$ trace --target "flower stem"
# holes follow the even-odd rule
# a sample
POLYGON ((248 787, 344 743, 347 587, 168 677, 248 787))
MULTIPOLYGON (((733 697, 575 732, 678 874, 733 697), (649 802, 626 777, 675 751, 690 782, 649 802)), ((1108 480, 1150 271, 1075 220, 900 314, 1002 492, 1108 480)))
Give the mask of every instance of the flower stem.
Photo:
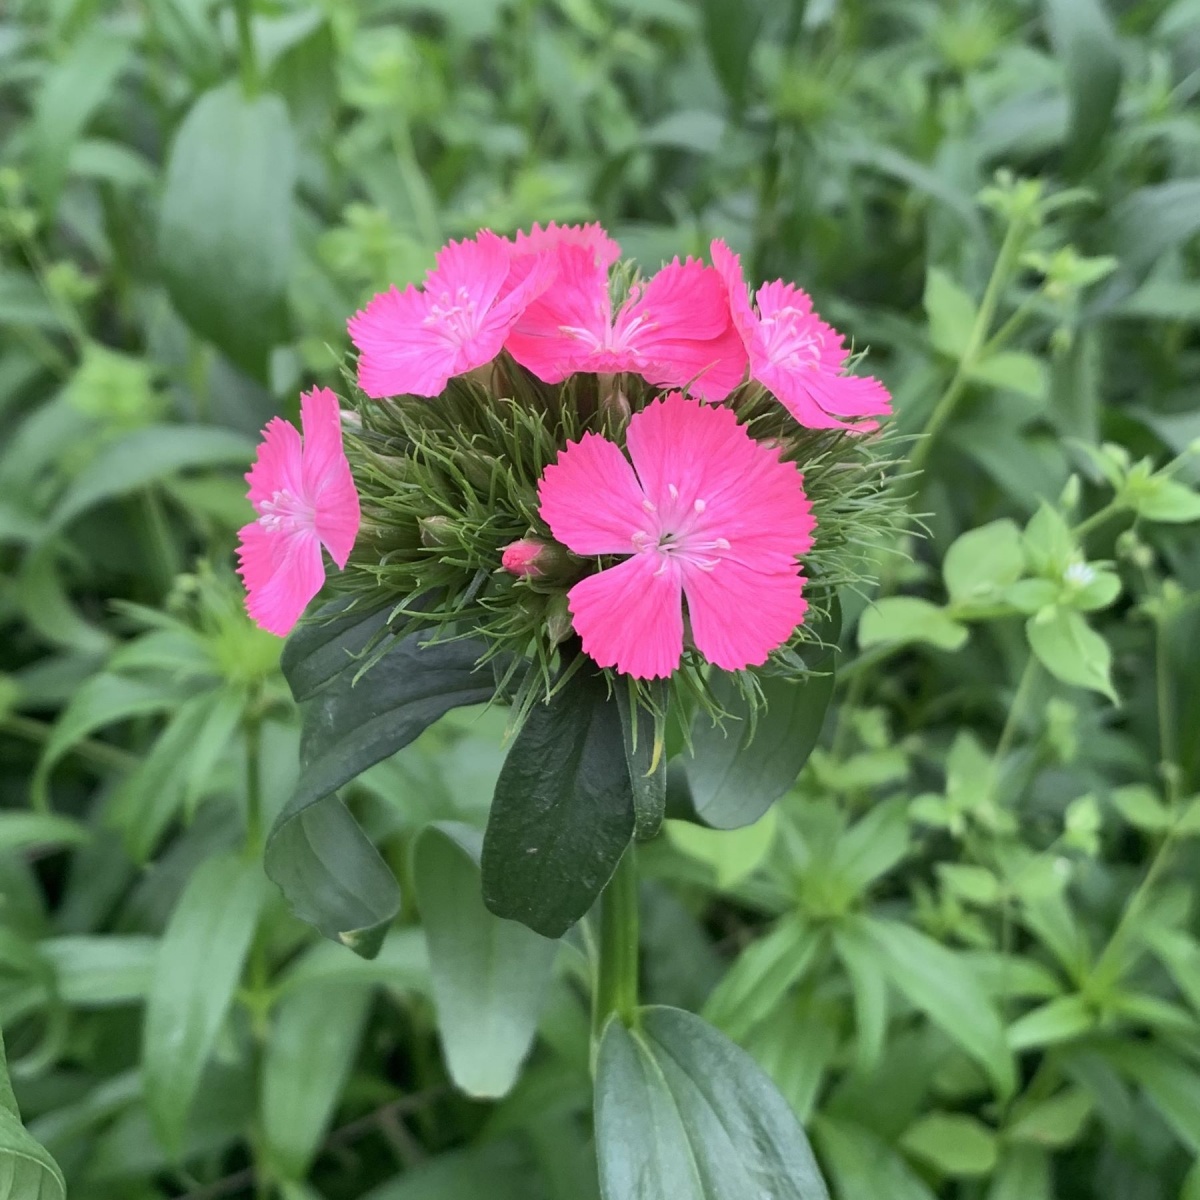
POLYGON ((909 465, 912 472, 922 471, 938 433, 954 412, 968 381, 969 375, 981 358, 1003 289, 1007 284, 1023 244, 1026 226, 1025 220, 1015 217, 1008 227, 978 310, 970 334, 951 381, 935 406, 925 427, 925 436, 915 447, 909 465))
POLYGON ((593 1009, 593 1034, 597 1041, 609 1014, 616 1014, 628 1027, 637 1023, 639 946, 638 882, 634 846, 630 844, 601 897, 599 951, 593 1009))
POLYGON ((1111 517, 1128 506, 1121 500, 1116 497, 1090 516, 1074 527, 1072 534, 1076 540, 1081 540, 1103 524, 1111 517))
POLYGON ((248 858, 258 858, 262 850, 263 832, 261 773, 261 717, 258 712, 258 696, 252 696, 244 722, 244 731, 246 750, 246 835, 245 851, 248 858))

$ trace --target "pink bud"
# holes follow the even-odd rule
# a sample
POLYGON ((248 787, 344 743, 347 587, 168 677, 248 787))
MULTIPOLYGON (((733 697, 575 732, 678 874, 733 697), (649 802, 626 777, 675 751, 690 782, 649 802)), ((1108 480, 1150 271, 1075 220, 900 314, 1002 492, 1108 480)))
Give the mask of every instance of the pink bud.
POLYGON ((515 575, 522 577, 538 576, 543 574, 543 562, 548 548, 544 542, 529 538, 523 538, 506 546, 502 553, 502 565, 504 569, 515 575))

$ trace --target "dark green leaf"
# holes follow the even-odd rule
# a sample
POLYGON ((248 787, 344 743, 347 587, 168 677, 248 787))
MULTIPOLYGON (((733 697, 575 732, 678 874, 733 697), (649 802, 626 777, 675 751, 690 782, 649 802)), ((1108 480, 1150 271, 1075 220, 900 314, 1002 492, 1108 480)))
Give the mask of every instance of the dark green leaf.
POLYGON ((535 705, 510 750, 498 779, 484 843, 482 863, 485 904, 498 916, 518 920, 547 937, 558 937, 585 914, 607 883, 633 834, 635 818, 632 785, 625 755, 620 714, 615 698, 609 695, 604 675, 584 664, 548 702, 535 705))
POLYGON ((704 29, 707 47, 715 72, 735 110, 740 110, 746 100, 750 75, 751 57, 767 10, 761 0, 703 0, 704 29))
POLYGON ((494 916, 483 904, 479 858, 483 839, 477 830, 455 822, 429 826, 417 839, 413 853, 414 884, 429 948, 437 1021, 450 1072, 459 1088, 476 1097, 501 1097, 512 1088, 535 1036, 538 1018, 548 991, 558 945, 517 923, 494 916))
POLYGON ((47 1151, 23 1128, 9 1081, 3 1039, 0 1035, 0 1200, 65 1200, 66 1190, 62 1173, 47 1151))
POLYGON ((282 653, 281 666, 295 699, 299 702, 309 699, 323 686, 336 676, 359 663, 355 661, 387 624, 389 608, 365 610, 357 606, 349 609, 347 600, 338 600, 323 606, 288 637, 282 653))
POLYGON ((399 889, 389 868, 338 797, 336 791, 371 766, 394 754, 452 708, 490 701, 495 687, 491 671, 475 669, 483 646, 469 639, 425 646, 422 633, 400 639, 355 682, 358 664, 351 664, 305 706, 301 756, 303 768, 297 789, 276 821, 266 847, 266 871, 281 889, 296 915, 367 956, 375 953, 400 903, 399 889))
POLYGON ((744 1200, 766 1196, 774 1200, 829 1200, 804 1133, 785 1100, 750 1056, 696 1016, 671 1008, 649 1008, 642 1011, 640 1027, 629 1031, 618 1019, 611 1019, 603 1035, 596 1068, 596 1133, 602 1195, 607 1200, 744 1200))
POLYGON ((704 822, 716 828, 730 829, 754 823, 792 785, 817 743, 835 683, 831 659, 802 684, 769 677, 760 679, 766 706, 752 728, 749 710, 729 676, 719 675, 713 682, 713 692, 729 715, 722 727, 700 716, 692 732, 694 757, 684 759, 694 808, 704 822))
POLYGON ((292 194, 296 173, 296 150, 286 106, 278 96, 263 94, 247 99, 238 83, 230 83, 200 96, 180 126, 167 163, 159 232, 159 251, 164 278, 176 308, 197 331, 214 342, 231 360, 258 378, 264 378, 268 352, 288 334, 285 295, 292 264, 292 194))

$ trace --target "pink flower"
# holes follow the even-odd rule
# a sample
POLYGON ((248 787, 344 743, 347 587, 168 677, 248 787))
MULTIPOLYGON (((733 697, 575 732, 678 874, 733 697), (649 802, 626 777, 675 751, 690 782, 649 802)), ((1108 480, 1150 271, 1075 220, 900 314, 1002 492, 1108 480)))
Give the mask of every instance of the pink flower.
POLYGON ((887 415, 891 410, 890 394, 877 379, 842 374, 848 354, 841 335, 817 316, 805 291, 779 280, 761 286, 752 305, 738 259, 721 240, 715 240, 710 247, 714 264, 727 286, 733 318, 749 356, 751 377, 774 394, 801 425, 810 428, 847 428, 868 431, 877 427, 877 421, 849 422, 838 418, 864 418, 887 415))
POLYGON ((530 254, 513 260, 508 241, 484 229, 475 239, 449 243, 439 252, 434 269, 427 275, 423 290, 411 285, 401 293, 394 287, 377 295, 347 323, 351 338, 359 351, 358 384, 375 399, 405 394, 434 397, 443 391, 449 379, 493 361, 528 302, 550 283, 554 264, 545 256, 530 254))
POLYGON ((619 311, 613 314, 608 274, 616 244, 600 232, 589 237, 558 238, 546 251, 558 267, 554 283, 531 302, 514 326, 504 345, 514 358, 546 383, 558 383, 574 372, 635 372, 657 386, 684 387, 703 399, 722 400, 744 378, 747 355, 732 321, 724 285, 715 270, 695 260, 672 261, 646 283, 635 285, 619 311))
POLYGON ((258 625, 282 637, 288 633, 326 580, 321 548, 323 544, 340 569, 345 567, 360 525, 360 504, 343 449, 338 400, 330 390, 319 387, 301 396, 301 422, 304 439, 292 424, 277 416, 267 424, 256 460, 248 473, 249 498, 259 517, 240 530, 239 571, 247 588, 247 610, 258 625))
POLYGON ((684 634, 682 601, 685 597, 693 642, 707 660, 729 671, 763 663, 770 651, 785 643, 803 617, 807 606, 797 556, 811 548, 814 523, 797 466, 780 461, 778 449, 755 442, 729 408, 708 406, 673 392, 632 416, 626 433, 631 464, 616 444, 592 432, 568 446, 545 472, 539 485, 540 511, 556 538, 580 556, 625 555, 625 561, 583 579, 567 593, 570 609, 585 652, 599 664, 642 679, 668 676, 680 665, 684 634))
POLYGON ((571 245, 584 247, 606 269, 619 259, 621 252, 619 244, 607 233, 599 223, 571 226, 560 226, 551 220, 544 230, 535 222, 528 234, 520 230, 514 235, 512 251, 513 257, 550 251, 556 252, 560 246, 571 245))

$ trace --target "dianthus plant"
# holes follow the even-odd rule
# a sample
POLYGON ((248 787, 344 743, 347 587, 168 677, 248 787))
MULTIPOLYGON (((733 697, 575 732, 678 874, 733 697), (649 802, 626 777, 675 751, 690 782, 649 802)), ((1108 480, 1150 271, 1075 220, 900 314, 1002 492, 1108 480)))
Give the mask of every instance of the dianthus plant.
MULTIPOLYGON (((509 707, 512 739, 482 846, 482 894, 491 910, 552 938, 566 933, 608 886, 604 911, 633 904, 618 871, 631 841, 656 834, 670 793, 680 813, 724 828, 755 819, 797 773, 829 697, 840 590, 861 580, 870 547, 899 520, 879 432, 891 402, 880 382, 857 371, 848 347, 797 286, 777 280, 750 291, 737 256, 717 240, 708 263, 688 258, 641 276, 600 226, 547 226, 508 239, 487 231, 443 248, 423 285, 378 294, 348 322, 357 357, 357 390, 341 399, 323 388, 302 397, 301 429, 273 420, 248 478, 256 519, 242 530, 240 560, 251 616, 268 631, 288 636, 284 669, 305 710, 302 781, 271 836, 267 866, 299 913, 365 954, 374 951, 400 900, 390 873, 337 797, 337 789, 456 705, 488 702, 509 707), (778 760, 771 787, 738 788, 739 768, 762 754, 778 760), (296 627, 327 581, 337 597, 296 627)), ((596 1011, 637 1021, 633 963, 602 936, 596 1011)))

